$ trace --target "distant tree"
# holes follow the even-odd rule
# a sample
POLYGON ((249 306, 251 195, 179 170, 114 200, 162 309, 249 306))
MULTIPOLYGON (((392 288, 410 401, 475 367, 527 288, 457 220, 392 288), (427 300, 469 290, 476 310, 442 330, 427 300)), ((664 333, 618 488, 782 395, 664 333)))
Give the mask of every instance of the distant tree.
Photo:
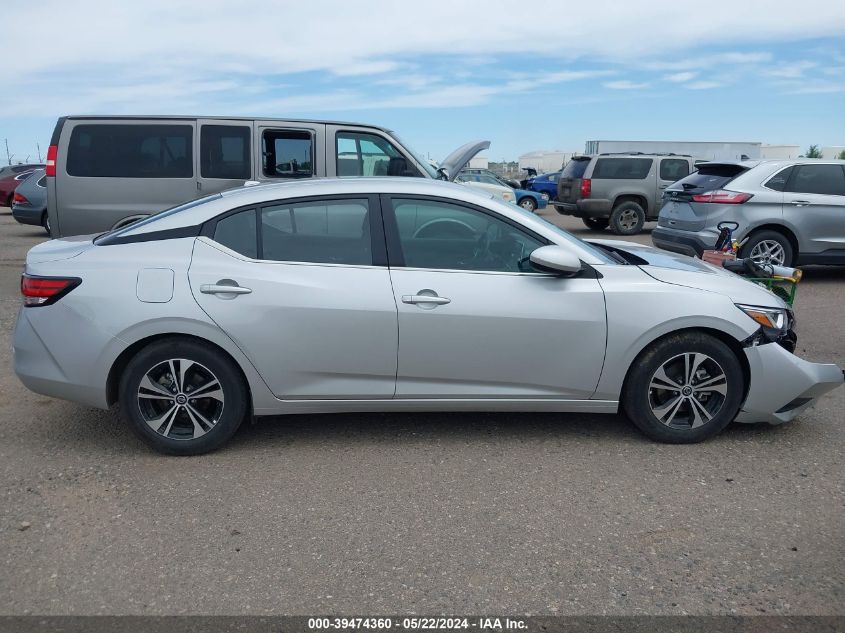
POLYGON ((843 150, 838 154, 837 158, 843 160, 845 160, 845 150, 843 150))
POLYGON ((822 153, 818 145, 812 144, 808 149, 805 155, 806 158, 822 158, 822 153))

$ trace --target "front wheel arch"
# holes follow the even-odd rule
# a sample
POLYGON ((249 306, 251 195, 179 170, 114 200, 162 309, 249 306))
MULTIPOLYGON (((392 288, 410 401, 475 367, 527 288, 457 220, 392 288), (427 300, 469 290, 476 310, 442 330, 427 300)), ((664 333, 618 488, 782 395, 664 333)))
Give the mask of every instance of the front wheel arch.
POLYGON ((666 338, 691 333, 700 333, 709 335, 719 340, 728 346, 738 359, 743 375, 743 392, 741 401, 744 405, 750 386, 750 366, 741 342, 724 332, 716 329, 704 327, 696 327, 694 328, 684 328, 668 332, 646 342, 638 352, 628 367, 620 392, 618 413, 623 413, 623 401, 629 379, 634 369, 643 355, 653 346, 666 338))

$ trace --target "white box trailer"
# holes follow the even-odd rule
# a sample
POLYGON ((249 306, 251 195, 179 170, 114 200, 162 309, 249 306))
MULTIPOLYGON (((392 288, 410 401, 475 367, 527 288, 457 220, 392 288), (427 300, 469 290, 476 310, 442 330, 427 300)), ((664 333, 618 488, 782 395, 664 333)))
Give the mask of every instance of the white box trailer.
POLYGON ((593 140, 586 142, 585 153, 589 154, 634 152, 690 155, 696 158, 708 160, 739 160, 745 158, 758 160, 761 156, 761 142, 694 142, 672 141, 636 141, 614 140, 593 140))

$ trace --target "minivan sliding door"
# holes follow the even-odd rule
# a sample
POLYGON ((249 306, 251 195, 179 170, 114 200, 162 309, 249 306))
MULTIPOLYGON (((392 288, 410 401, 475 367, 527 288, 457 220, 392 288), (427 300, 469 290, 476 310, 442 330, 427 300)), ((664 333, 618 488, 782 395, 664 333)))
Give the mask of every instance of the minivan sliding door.
POLYGON ((254 179, 254 170, 252 161, 253 123, 247 120, 199 119, 197 123, 198 150, 196 157, 196 167, 198 196, 206 195, 234 187, 242 186, 246 181, 254 179))
POLYGON ((256 168, 256 179, 266 181, 282 181, 326 176, 324 144, 325 125, 320 123, 276 121, 256 121, 256 148, 254 152, 256 168))

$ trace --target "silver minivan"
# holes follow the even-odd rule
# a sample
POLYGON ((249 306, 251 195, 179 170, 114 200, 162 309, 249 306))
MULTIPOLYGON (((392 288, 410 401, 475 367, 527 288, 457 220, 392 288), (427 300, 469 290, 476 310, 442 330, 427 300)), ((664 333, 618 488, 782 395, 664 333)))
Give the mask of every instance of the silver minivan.
POLYGON ((58 119, 47 155, 48 214, 53 237, 103 232, 125 225, 175 205, 253 181, 280 181, 319 177, 352 176, 401 176, 452 179, 476 153, 489 147, 489 140, 467 143, 444 160, 438 170, 403 143, 393 131, 373 125, 327 121, 179 116, 69 116, 58 119))

